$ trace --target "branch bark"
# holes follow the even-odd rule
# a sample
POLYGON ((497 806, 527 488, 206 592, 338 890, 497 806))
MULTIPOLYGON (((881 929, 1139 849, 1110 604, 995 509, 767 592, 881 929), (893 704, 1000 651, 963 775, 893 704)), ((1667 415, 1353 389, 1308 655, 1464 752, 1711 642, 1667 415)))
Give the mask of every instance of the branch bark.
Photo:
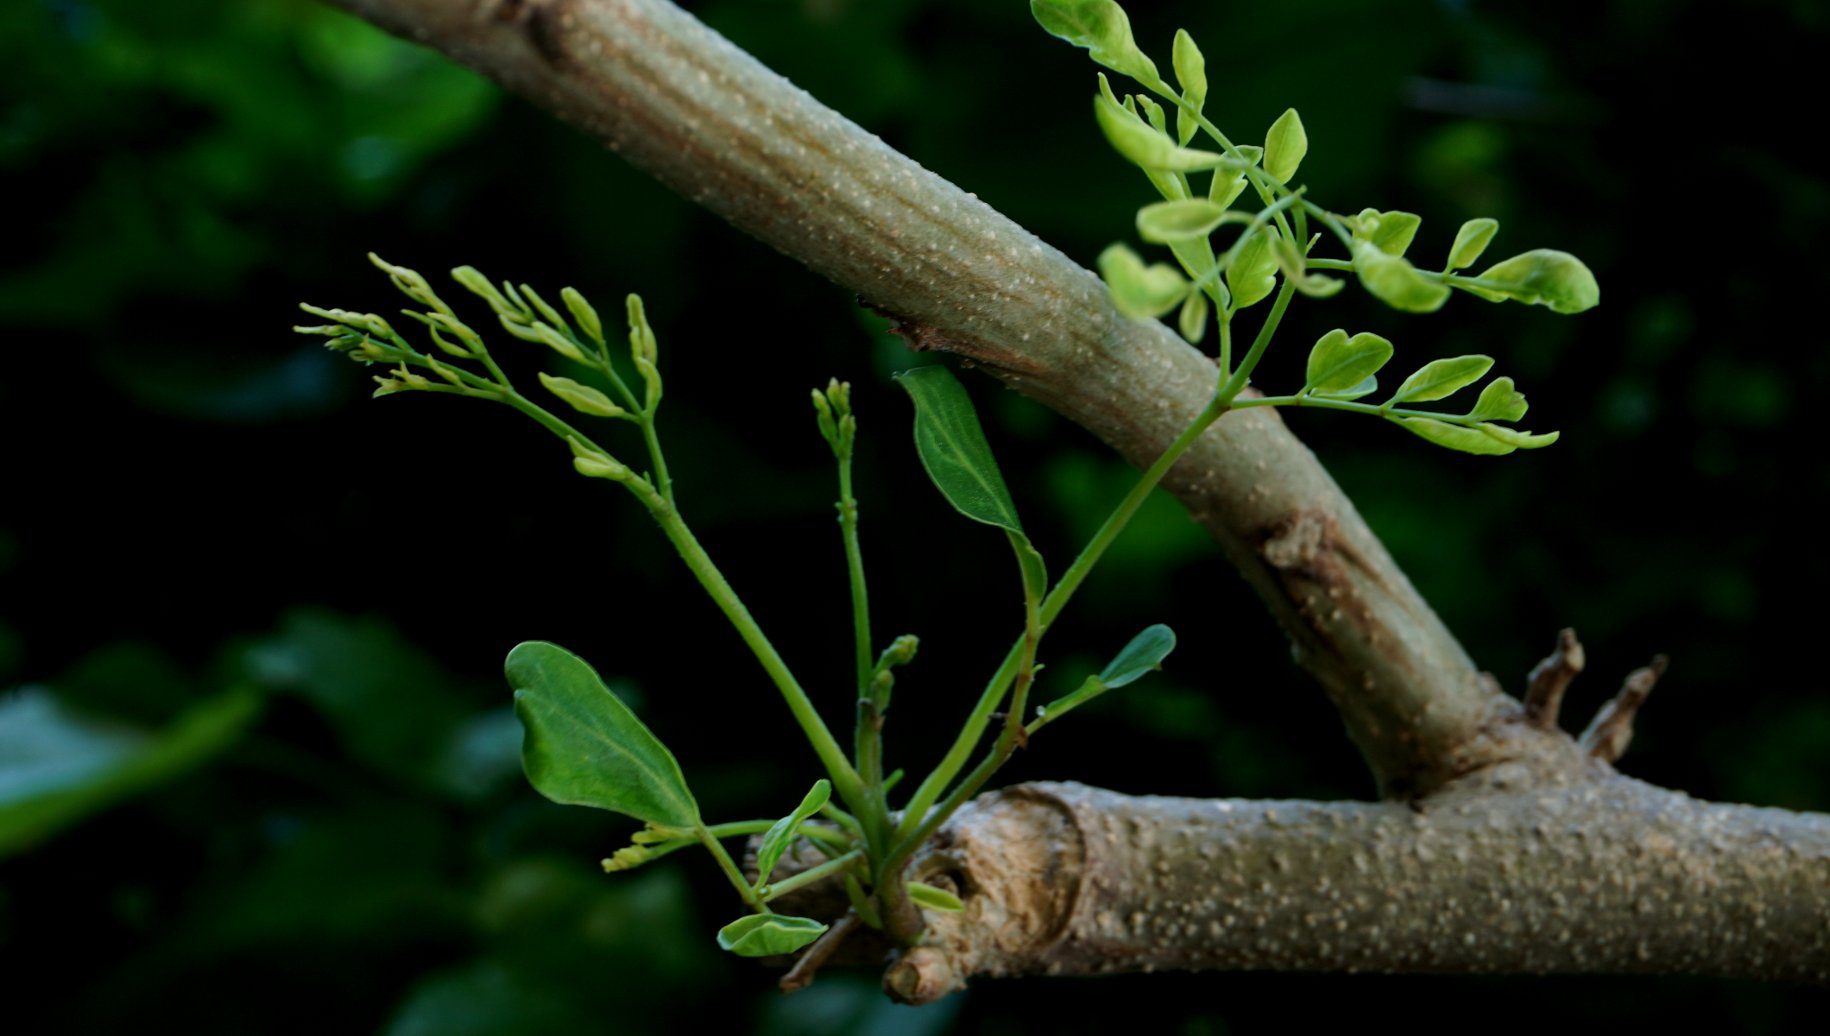
POLYGON ((902 955, 886 974, 886 988, 905 1002, 926 1002, 958 989, 972 976, 1067 975, 1183 969, 1451 972, 1676 972, 1764 979, 1830 981, 1830 816, 1705 803, 1614 774, 1598 763, 1587 775, 1561 783, 1517 788, 1488 776, 1465 779, 1435 794, 1421 810, 1395 803, 1212 800, 1129 796, 1073 784, 1030 784, 982 797, 960 813, 931 849, 964 892, 965 913, 929 915, 929 940, 902 955))
MULTIPOLYGON (((1160 324, 1128 320, 1113 311, 1101 281, 1057 250, 809 96, 676 7, 661 0, 332 0, 398 34, 432 46, 582 128, 670 187, 860 296, 897 321, 912 347, 958 353, 1091 431, 1140 468, 1154 460, 1210 398, 1216 376, 1211 362, 1160 324)), ((1387 796, 1410 797, 1484 765, 1561 748, 1538 728, 1521 722, 1517 703, 1484 682, 1465 651, 1414 588, 1317 460, 1268 408, 1230 413, 1196 445, 1163 482, 1215 537, 1288 634, 1298 663, 1321 680, 1387 796)))

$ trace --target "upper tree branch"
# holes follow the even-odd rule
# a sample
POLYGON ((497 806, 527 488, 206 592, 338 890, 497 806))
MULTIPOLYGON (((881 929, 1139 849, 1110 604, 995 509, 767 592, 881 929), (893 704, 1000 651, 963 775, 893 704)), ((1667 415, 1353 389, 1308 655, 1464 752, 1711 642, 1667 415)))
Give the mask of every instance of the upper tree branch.
MULTIPOLYGON (((397 33, 436 48, 583 128, 665 184, 897 317, 914 346, 960 353, 1096 434, 1139 467, 1151 462, 1210 398, 1216 376, 1211 362, 1163 327, 1118 316, 1097 278, 1011 221, 810 97, 683 12, 663 0, 333 0, 397 33)), ((1299 662, 1322 681, 1387 795, 1412 796, 1483 764, 1550 751, 1567 764, 1567 740, 1517 720, 1517 705, 1484 682, 1462 648, 1412 586, 1315 458, 1267 407, 1228 415, 1176 466, 1164 483, 1214 535, 1290 636, 1299 662)))

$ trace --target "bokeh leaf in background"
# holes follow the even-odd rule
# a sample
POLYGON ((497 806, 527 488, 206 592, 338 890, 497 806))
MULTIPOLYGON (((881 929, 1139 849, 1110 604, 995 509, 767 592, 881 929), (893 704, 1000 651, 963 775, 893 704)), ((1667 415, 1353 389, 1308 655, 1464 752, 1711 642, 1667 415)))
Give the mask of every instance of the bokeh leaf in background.
POLYGON ((28 686, 0 697, 0 857, 27 849, 65 827, 184 774, 235 742, 259 711, 260 698, 250 690, 232 691, 193 706, 166 728, 149 733, 96 722, 68 711, 46 688, 28 686))

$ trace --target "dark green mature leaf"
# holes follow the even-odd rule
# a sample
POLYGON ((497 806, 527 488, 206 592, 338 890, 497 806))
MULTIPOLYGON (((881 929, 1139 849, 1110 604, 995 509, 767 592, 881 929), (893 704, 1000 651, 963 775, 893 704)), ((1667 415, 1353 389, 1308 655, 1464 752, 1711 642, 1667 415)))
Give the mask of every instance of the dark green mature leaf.
POLYGON ((210 698, 188 709, 166 728, 152 734, 96 724, 66 710, 42 688, 25 688, 0 698, 0 857, 28 848, 68 826, 194 768, 234 742, 259 710, 260 698, 250 691, 237 691, 210 698))
POLYGON ((1136 46, 1126 14, 1114 0, 1031 0, 1032 15, 1047 32, 1076 46, 1088 49, 1092 60, 1144 82, 1157 81, 1158 75, 1153 61, 1136 46))
POLYGON ((1391 399, 1391 403, 1422 402, 1440 400, 1477 381, 1487 373, 1494 363, 1493 358, 1482 355, 1467 355, 1433 361, 1423 366, 1404 381, 1391 399))
POLYGON ((1349 337, 1344 329, 1334 329, 1317 341, 1308 358, 1305 389, 1314 394, 1332 397, 1355 390, 1389 361, 1393 353, 1392 343, 1380 336, 1365 332, 1349 337))
POLYGON ((775 914, 751 914, 721 928, 716 939, 720 947, 740 956, 753 957, 777 956, 793 953, 815 941, 828 929, 827 925, 809 918, 775 914))
POLYGON ((1110 690, 1125 686, 1160 667, 1162 662, 1176 645, 1176 636, 1167 625, 1155 624, 1142 631, 1125 646, 1098 675, 1088 676, 1075 690, 1037 709, 1038 719, 1050 722, 1110 690))
POLYGON ((1107 690, 1122 687, 1161 667, 1162 662, 1176 647, 1176 636, 1170 627, 1161 623, 1151 625, 1134 637, 1111 661, 1098 676, 1107 690))
POLYGON ((830 798, 831 784, 827 779, 819 779, 794 811, 777 821, 761 838, 757 852, 757 871, 756 888, 767 884, 777 863, 790 845, 802 823, 825 805, 830 798))
POLYGON ((522 756, 529 783, 554 802, 606 809, 654 824, 680 828, 696 828, 700 823, 698 809, 675 757, 602 681, 592 667, 565 649, 547 642, 523 642, 508 654, 505 670, 525 732, 522 756))
POLYGON ((919 456, 932 481, 952 505, 966 517, 1022 535, 1022 524, 967 392, 950 370, 941 366, 926 366, 898 374, 895 379, 909 394, 916 408, 915 438, 919 456))
POLYGON ((1507 259, 1479 274, 1479 279, 1499 286, 1467 289, 1481 297, 1495 302, 1508 298, 1528 304, 1542 304, 1559 313, 1577 313, 1593 307, 1599 303, 1599 286, 1591 271, 1575 256, 1558 250, 1536 249, 1507 259))

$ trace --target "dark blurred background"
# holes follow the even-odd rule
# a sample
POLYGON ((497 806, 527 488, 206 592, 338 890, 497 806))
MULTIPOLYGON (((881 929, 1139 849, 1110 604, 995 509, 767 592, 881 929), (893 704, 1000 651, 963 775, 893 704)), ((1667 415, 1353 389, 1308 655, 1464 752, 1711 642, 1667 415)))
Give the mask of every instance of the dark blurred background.
MULTIPOLYGON (((843 714, 848 628, 829 467, 805 394, 832 374, 854 381, 864 434, 860 488, 880 633, 924 636, 890 728, 893 764, 925 767, 1019 622, 1002 538, 956 518, 925 483, 910 449, 907 406, 886 375, 917 362, 839 290, 683 203, 577 134, 438 58, 304 0, 149 4, 126 0, 16 0, 0 9, 0 475, 0 687, 0 806, 0 960, 7 1031, 522 1033, 740 1031, 813 1033, 1216 1032, 1429 1015, 1515 1025, 1687 1022, 1726 1032, 1772 1031, 1807 1017, 1803 989, 1680 979, 1481 979, 1204 975, 991 983, 922 1011, 887 1006, 868 975, 834 976, 785 1001, 764 970, 719 954, 711 935, 736 909, 706 861, 688 857, 610 878, 595 866, 629 831, 617 817, 548 805, 521 781, 500 658, 519 639, 552 638, 591 658, 679 754, 712 818, 779 814, 814 776, 810 758, 760 674, 630 500, 572 475, 563 448, 511 412, 429 396, 369 401, 364 373, 289 334, 298 300, 385 311, 398 304, 363 252, 437 272, 463 262, 544 287, 573 282, 612 313, 626 290, 647 295, 669 383, 664 422, 685 511, 833 716, 843 714)), ((1570 704, 1578 722, 1654 651, 1674 656, 1624 768, 1704 797, 1830 810, 1830 706, 1819 667, 1825 481, 1810 404, 1830 386, 1814 317, 1830 214, 1807 83, 1828 59, 1825 6, 1813 2, 1296 3, 1159 4, 1133 17, 1161 63, 1180 24, 1207 49, 1216 120, 1250 141, 1288 104, 1301 109, 1312 143, 1303 179, 1333 209, 1406 208, 1426 217, 1418 252, 1439 255, 1467 216, 1502 220, 1495 257, 1546 245, 1584 256, 1604 286, 1602 306, 1576 318, 1459 297, 1435 317, 1397 315, 1356 293, 1296 307, 1260 383, 1291 384, 1308 340, 1332 326, 1381 330, 1408 361, 1489 351, 1533 398, 1530 427, 1564 431, 1555 448, 1498 460, 1457 456, 1342 414, 1290 416, 1474 655, 1512 690, 1563 624, 1580 629, 1591 663, 1570 704)), ((1149 189, 1108 153, 1086 113, 1093 67, 1034 26, 1022 0, 724 0, 686 5, 766 63, 1084 262, 1121 237, 1149 189)), ((1335 718, 1243 584, 1171 499, 1159 497, 1114 552, 1053 640, 1063 681, 1149 621, 1171 621, 1183 636, 1170 670, 1049 731, 1007 778, 1075 778, 1128 791, 1259 797, 1366 797, 1371 785, 1335 718)), ((1067 559, 1131 476, 1087 434, 977 377, 971 381, 1020 504, 1046 552, 1067 559)), ((503 343, 523 379, 544 361, 503 343)))

